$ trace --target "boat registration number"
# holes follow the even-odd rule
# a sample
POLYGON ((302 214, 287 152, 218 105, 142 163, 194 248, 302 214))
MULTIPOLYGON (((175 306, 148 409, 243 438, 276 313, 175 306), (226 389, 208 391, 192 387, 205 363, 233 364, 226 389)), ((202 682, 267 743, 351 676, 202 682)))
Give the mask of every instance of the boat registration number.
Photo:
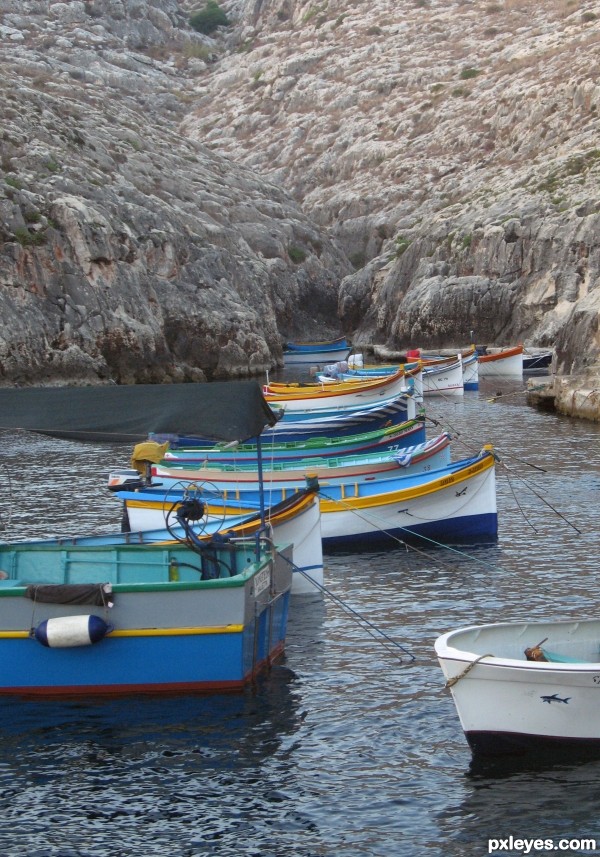
POLYGON ((270 569, 264 569, 258 573, 254 579, 254 596, 257 596, 270 586, 271 578, 270 569))

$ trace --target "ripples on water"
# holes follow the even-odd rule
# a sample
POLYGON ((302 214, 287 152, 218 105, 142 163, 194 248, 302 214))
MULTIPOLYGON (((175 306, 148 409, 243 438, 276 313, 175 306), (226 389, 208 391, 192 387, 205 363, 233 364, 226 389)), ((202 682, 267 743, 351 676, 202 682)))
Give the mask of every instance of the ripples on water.
MULTIPOLYGON (((457 550, 392 551, 329 556, 325 565, 329 590, 416 656, 413 662, 387 641, 372 636, 332 600, 293 599, 285 661, 253 689, 238 695, 109 701, 92 703, 0 701, 0 853, 13 857, 252 855, 263 857, 381 857, 385 855, 483 855, 490 837, 599 837, 600 762, 475 768, 433 652, 433 641, 442 632, 465 624, 532 617, 594 615, 597 607, 597 506, 599 486, 598 426, 539 412, 525 406, 520 384, 491 381, 460 403, 428 400, 427 415, 441 424, 428 428, 429 437, 450 426, 454 459, 466 456, 493 441, 503 463, 498 469, 499 538, 497 544, 457 550), (493 404, 487 400, 499 391, 505 395, 493 404)), ((121 509, 104 488, 109 468, 128 464, 130 447, 88 446, 24 434, 5 437, 0 466, 0 519, 6 538, 118 530, 121 509)))

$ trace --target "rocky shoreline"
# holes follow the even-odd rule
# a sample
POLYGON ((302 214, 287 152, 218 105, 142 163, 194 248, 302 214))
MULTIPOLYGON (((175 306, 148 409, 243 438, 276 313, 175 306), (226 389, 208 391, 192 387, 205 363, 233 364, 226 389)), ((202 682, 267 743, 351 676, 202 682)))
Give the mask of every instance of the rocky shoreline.
POLYGON ((561 376, 557 375, 547 378, 541 378, 529 379, 527 389, 527 404, 546 410, 551 410, 566 416, 593 421, 600 421, 600 372, 595 376, 591 374, 584 376, 561 376))

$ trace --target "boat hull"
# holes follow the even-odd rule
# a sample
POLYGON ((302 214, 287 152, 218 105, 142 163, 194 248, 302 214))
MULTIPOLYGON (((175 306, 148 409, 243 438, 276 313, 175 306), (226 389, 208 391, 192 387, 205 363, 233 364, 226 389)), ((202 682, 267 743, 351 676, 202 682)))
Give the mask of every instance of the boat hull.
POLYGON ((446 634, 436 640, 435 648, 441 668, 448 681, 465 736, 475 755, 512 755, 556 749, 569 751, 587 747, 600 748, 600 718, 597 713, 600 700, 600 653, 598 647, 600 621, 593 620, 500 624, 468 628, 446 634), (553 652, 561 652, 562 661, 544 662, 527 660, 524 651, 546 640, 553 652))
MULTIPOLYGON (((261 476, 266 486, 277 485, 304 484, 307 475, 314 475, 320 479, 349 481, 374 478, 381 474, 390 475, 402 466, 395 457, 409 452, 418 453, 417 447, 425 443, 425 428, 423 422, 415 422, 399 436, 395 448, 369 455, 341 456, 334 458, 305 457, 297 460, 266 462, 261 476)), ((171 488, 178 484, 199 481, 204 481, 221 487, 259 483, 257 465, 229 465, 203 464, 178 466, 163 464, 152 466, 152 477, 166 488, 171 488)), ((449 445, 449 436, 445 435, 444 448, 449 445)), ((442 445, 441 435, 436 440, 442 445)))
MULTIPOLYGON (((321 531, 324 549, 332 550, 402 541, 438 540, 447 543, 456 543, 493 541, 497 536, 497 515, 494 460, 493 453, 485 450, 481 455, 432 470, 389 479, 349 482, 338 485, 319 481, 319 491, 321 515, 321 531)), ((224 500, 256 503, 259 497, 257 487, 237 487, 222 492, 224 500)), ((267 497, 275 503, 300 487, 292 485, 285 488, 280 486, 267 487, 267 497)), ((130 505, 143 505, 145 493, 120 492, 119 496, 126 502, 130 514, 130 505)))
POLYGON ((516 347, 496 351, 496 352, 479 355, 478 360, 479 365, 478 370, 479 378, 486 377, 522 377, 523 373, 523 346, 516 346, 516 347))
POLYGON ((345 337, 326 342, 306 342, 300 343, 290 342, 285 344, 283 355, 284 366, 298 366, 320 364, 346 359, 350 353, 351 348, 345 337))
POLYGON ((479 376, 478 369, 479 365, 477 355, 474 353, 463 359, 463 386, 465 391, 479 390, 479 376))
POLYGON ((265 385, 264 396, 270 406, 279 406, 285 409, 285 414, 292 414, 299 411, 312 411, 316 416, 323 408, 354 407, 372 404, 382 400, 406 394, 411 388, 412 378, 400 371, 392 375, 362 383, 333 382, 328 384, 314 385, 303 387, 287 385, 265 385))
MULTIPOLYGON (((300 460, 307 457, 317 457, 330 458, 342 455, 363 455, 398 448, 398 444, 402 441, 408 425, 401 424, 369 432, 338 438, 317 437, 301 442, 278 444, 275 438, 262 444, 261 448, 262 452, 263 466, 268 468, 270 462, 300 460)), ((213 444, 212 446, 169 449, 164 454, 163 463, 190 464, 212 463, 237 465, 257 462, 258 454, 256 445, 225 446, 213 444)))
POLYGON ((431 396, 439 395, 448 396, 462 396, 464 392, 463 369, 462 360, 460 359, 445 365, 435 366, 425 366, 422 373, 423 387, 423 391, 424 395, 431 396))
POLYGON ((218 562, 235 562, 234 553, 241 564, 236 574, 222 578, 198 580, 199 555, 183 546, 53 547, 23 544, 1 547, 0 560, 4 569, 11 569, 0 590, 0 694, 49 696, 231 690, 243 687, 284 652, 291 572, 284 556, 253 561, 252 546, 223 552, 218 562), (94 644, 41 645, 30 632, 51 620, 63 624, 89 614, 107 623, 108 634, 94 644), (71 602, 77 584, 111 586, 102 604, 71 602), (56 587, 69 581, 68 591, 56 587))
POLYGON ((355 496, 347 488, 334 497, 326 486, 321 491, 322 534, 324 549, 329 550, 378 546, 401 542, 440 542, 446 544, 493 541, 497 536, 498 527, 497 518, 495 472, 491 459, 482 459, 459 471, 417 486, 397 489, 383 493, 365 493, 357 489, 355 496))

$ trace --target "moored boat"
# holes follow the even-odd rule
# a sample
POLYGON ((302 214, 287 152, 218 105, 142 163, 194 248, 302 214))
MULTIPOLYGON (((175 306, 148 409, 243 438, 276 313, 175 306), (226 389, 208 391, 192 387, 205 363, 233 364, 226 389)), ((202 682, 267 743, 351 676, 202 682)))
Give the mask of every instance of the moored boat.
POLYGON ((450 437, 446 432, 428 441, 423 440, 425 433, 423 423, 417 423, 410 433, 417 443, 410 445, 409 432, 404 435, 405 441, 398 448, 368 455, 344 455, 339 457, 325 458, 312 457, 289 461, 268 462, 260 474, 255 464, 223 465, 202 463, 195 465, 156 464, 152 466, 152 479, 170 489, 177 483, 199 481, 206 481, 222 487, 257 483, 261 480, 266 487, 297 485, 303 485, 308 474, 313 475, 320 479, 342 483, 371 481, 407 467, 419 464, 430 465, 432 456, 450 458, 450 437))
MULTIPOLYGON (((318 437, 338 438, 373 430, 390 427, 416 418, 417 412, 414 398, 410 395, 387 398, 370 405, 353 407, 322 409, 316 414, 313 409, 298 410, 287 415, 283 409, 276 424, 265 428, 260 437, 261 442, 265 444, 305 441, 318 437)), ((149 439, 160 443, 169 442, 171 449, 205 444, 211 440, 200 435, 160 434, 150 433, 149 439)))
MULTIPOLYGON (((264 462, 297 460, 308 457, 334 457, 344 455, 368 454, 397 448, 406 433, 406 427, 410 422, 358 434, 339 437, 318 436, 301 441, 278 443, 276 434, 272 436, 269 442, 263 442, 262 450, 264 462)), ((162 462, 167 465, 171 463, 177 464, 211 462, 236 465, 257 461, 257 444, 227 444, 219 443, 215 444, 165 450, 162 462)))
POLYGON ((0 545, 0 567, 4 570, 0 595, 0 694, 20 694, 28 696, 58 696, 228 690, 241 687, 283 653, 292 570, 282 556, 275 556, 269 541, 254 541, 206 547, 203 552, 184 544, 59 547, 23 542, 0 545))
MULTIPOLYGON (((185 543, 88 545, 69 547, 20 541, 0 545, 0 693, 39 696, 205 691, 239 688, 284 653, 289 596, 292 584, 291 546, 274 546, 266 524, 263 485, 259 484, 260 529, 249 541, 224 538, 207 542, 198 538, 190 522, 196 521, 197 507, 182 509, 179 521, 186 533, 185 543)), ((265 426, 277 422, 256 381, 208 384, 5 389, 0 391, 3 428, 17 428, 69 439, 101 441, 143 440, 149 432, 195 431, 227 442, 259 437, 265 426)))
POLYGON ((435 641, 435 651, 455 704, 465 736, 475 756, 520 755, 531 752, 579 752, 600 751, 600 718, 597 713, 600 696, 600 619, 578 619, 555 621, 527 621, 470 626, 443 634, 435 641))
POLYGON ((465 391, 479 390, 479 379, 478 366, 479 368, 478 356, 474 350, 470 354, 462 357, 463 373, 463 386, 465 391))
POLYGON ((404 371, 408 377, 413 377, 421 395, 463 395, 464 389, 462 355, 459 353, 451 357, 432 357, 421 359, 415 362, 400 364, 375 364, 351 369, 345 364, 335 364, 325 367, 324 372, 317 376, 321 383, 344 382, 381 379, 385 378, 400 371, 404 371))
POLYGON ((383 399, 405 394, 411 386, 406 373, 401 369, 386 377, 374 379, 361 379, 357 382, 345 382, 322 384, 265 384, 263 388, 265 399, 270 405, 283 407, 286 413, 310 409, 316 416, 321 408, 336 408, 340 406, 359 406, 375 403, 383 399))
POLYGON ((288 342, 284 345, 283 358, 285 366, 307 366, 345 359, 349 355, 351 348, 344 336, 336 339, 327 341, 288 342))
POLYGON ((523 355, 523 372, 547 371, 551 366, 554 355, 554 349, 543 349, 525 348, 523 355))
POLYGON ((512 377, 522 377, 523 371, 523 346, 519 345, 514 347, 493 349, 491 348, 486 348, 484 353, 478 353, 478 369, 479 377, 493 377, 497 376, 512 377))
MULTIPOLYGON (((319 491, 323 545, 325 549, 369 546, 409 540, 432 539, 454 543, 494 540, 497 536, 497 516, 495 482, 495 458, 492 449, 486 446, 479 455, 426 471, 388 478, 341 483, 319 479, 319 491)), ((207 482, 203 487, 210 497, 220 498, 223 503, 257 504, 259 497, 256 485, 229 485, 207 482)), ((273 484, 266 490, 271 502, 277 502, 302 488, 298 482, 286 485, 273 484)), ((158 489, 116 493, 127 504, 142 505, 148 497, 156 500, 158 489)))

